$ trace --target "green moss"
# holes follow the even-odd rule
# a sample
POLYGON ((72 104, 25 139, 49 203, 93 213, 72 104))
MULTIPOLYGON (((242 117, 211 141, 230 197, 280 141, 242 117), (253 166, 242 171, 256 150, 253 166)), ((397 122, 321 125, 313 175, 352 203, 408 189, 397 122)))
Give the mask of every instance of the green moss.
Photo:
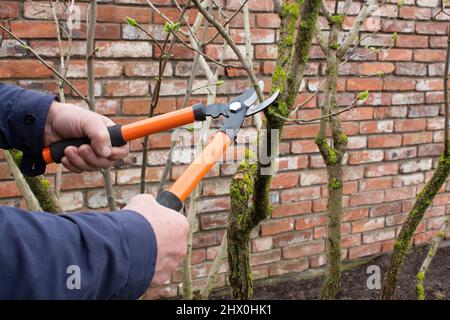
POLYGON ((281 9, 280 16, 283 18, 288 16, 288 15, 297 20, 300 15, 300 9, 301 5, 300 1, 294 1, 296 2, 287 3, 283 3, 281 9))
MULTIPOLYGON (((30 187, 30 188, 33 193, 38 201, 42 209, 46 212, 56 213, 63 212, 54 193, 53 192, 52 187, 49 181, 42 176, 32 177, 23 176, 30 187)), ((17 166, 20 166, 22 159, 22 152, 12 149, 11 148, 10 153, 13 159, 17 166)))
POLYGON ((336 50, 337 49, 341 46, 340 45, 338 42, 335 42, 329 45, 330 49, 336 50))
POLYGON ((341 25, 343 23, 344 19, 345 18, 343 14, 339 14, 335 15, 332 15, 331 18, 331 23, 334 24, 341 25))
POLYGON ((418 281, 423 281, 425 276, 424 271, 423 273, 422 271, 418 273, 416 277, 418 281))
POLYGON ((284 90, 284 86, 286 82, 286 73, 284 69, 280 66, 278 64, 275 68, 274 72, 272 77, 273 89, 274 92, 278 90, 282 91, 284 90))
POLYGON ((342 182, 336 178, 334 177, 332 177, 329 182, 329 184, 330 188, 335 189, 340 189, 342 186, 342 182))
POLYGON ((343 134, 340 136, 340 140, 343 142, 341 143, 348 144, 348 136, 344 134, 343 134))
POLYGON ((416 295, 418 300, 424 300, 425 298, 425 291, 423 285, 419 284, 416 287, 416 295))
POLYGON ((327 164, 332 165, 333 165, 337 164, 338 160, 338 158, 335 150, 329 146, 328 142, 326 138, 321 137, 317 136, 315 141, 320 150, 325 153, 325 157, 324 157, 327 164))

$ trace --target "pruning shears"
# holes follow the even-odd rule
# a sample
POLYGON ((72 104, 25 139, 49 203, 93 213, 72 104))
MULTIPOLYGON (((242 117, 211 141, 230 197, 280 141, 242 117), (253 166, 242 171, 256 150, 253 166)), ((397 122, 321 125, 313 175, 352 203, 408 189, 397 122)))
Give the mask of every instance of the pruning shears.
MULTIPOLYGON (((189 166, 186 170, 169 189, 162 192, 157 196, 157 200, 160 204, 177 211, 182 209, 183 203, 194 189, 234 140, 244 121, 245 117, 251 116, 262 111, 268 107, 277 99, 279 92, 275 92, 270 98, 258 104, 258 96, 254 88, 248 88, 239 96, 226 103, 218 103, 205 106, 200 103, 193 106, 161 115, 124 125, 116 125, 108 128, 112 146, 118 147, 126 145, 129 141, 159 132, 174 128, 198 121, 204 121, 208 117, 217 118, 221 115, 225 117, 221 127, 211 140, 189 166)), ((69 145, 78 147, 84 144, 90 144, 88 137, 78 139, 69 139, 57 142, 43 149, 42 154, 43 158, 48 165, 53 162, 60 163, 64 155, 64 151, 69 145)), ((262 91, 264 84, 261 80, 258 84, 262 91)))

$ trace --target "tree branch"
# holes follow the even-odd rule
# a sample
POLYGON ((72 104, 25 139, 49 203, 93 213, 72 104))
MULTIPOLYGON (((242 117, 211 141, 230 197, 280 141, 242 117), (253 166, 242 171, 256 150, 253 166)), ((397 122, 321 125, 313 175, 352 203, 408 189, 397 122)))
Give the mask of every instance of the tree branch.
POLYGON ((16 40, 21 44, 23 48, 30 51, 39 61, 60 79, 66 83, 77 95, 85 101, 88 102, 88 98, 85 97, 69 80, 54 68, 47 62, 36 52, 30 47, 21 39, 12 32, 6 28, 2 25, 0 25, 0 28, 10 36, 16 40))
POLYGON ((356 39, 363 23, 377 8, 376 4, 378 3, 378 0, 368 0, 363 6, 361 10, 353 24, 351 29, 340 46, 337 50, 337 55, 340 59, 346 54, 348 50, 351 45, 356 39))
POLYGON ((212 16, 206 11, 198 0, 192 0, 199 11, 205 18, 207 20, 218 30, 220 34, 227 42, 230 47, 238 58, 240 62, 243 66, 243 68, 246 72, 257 94, 260 101, 262 102, 264 99, 263 93, 262 93, 260 88, 256 77, 253 71, 247 63, 245 59, 237 46, 226 31, 224 27, 212 16))

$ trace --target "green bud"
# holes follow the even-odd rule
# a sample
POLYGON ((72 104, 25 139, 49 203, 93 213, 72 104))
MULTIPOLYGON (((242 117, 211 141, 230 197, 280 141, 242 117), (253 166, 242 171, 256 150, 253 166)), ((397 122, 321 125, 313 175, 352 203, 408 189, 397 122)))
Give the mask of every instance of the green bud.
POLYGON ((224 84, 224 80, 219 80, 216 82, 216 86, 220 86, 224 84))
POLYGON ((363 101, 367 99, 369 95, 369 91, 367 89, 366 91, 360 92, 358 96, 358 100, 363 101))
POLYGON ((137 23, 135 19, 128 17, 126 19, 128 24, 133 27, 136 27, 137 25, 137 23))
POLYGON ((395 32, 391 35, 391 39, 394 41, 396 41, 398 37, 398 36, 397 32, 395 32))
POLYGON ((163 30, 164 32, 168 33, 173 32, 178 32, 181 26, 181 22, 173 23, 166 22, 164 27, 163 30))

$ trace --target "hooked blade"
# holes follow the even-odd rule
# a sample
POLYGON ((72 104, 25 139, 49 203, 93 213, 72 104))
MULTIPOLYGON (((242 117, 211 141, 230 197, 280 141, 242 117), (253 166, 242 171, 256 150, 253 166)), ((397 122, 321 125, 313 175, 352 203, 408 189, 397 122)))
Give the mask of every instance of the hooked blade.
POLYGON ((260 104, 254 105, 249 107, 246 114, 247 117, 255 114, 262 111, 263 110, 268 107, 276 100, 279 95, 280 91, 278 90, 269 98, 264 101, 260 104))

